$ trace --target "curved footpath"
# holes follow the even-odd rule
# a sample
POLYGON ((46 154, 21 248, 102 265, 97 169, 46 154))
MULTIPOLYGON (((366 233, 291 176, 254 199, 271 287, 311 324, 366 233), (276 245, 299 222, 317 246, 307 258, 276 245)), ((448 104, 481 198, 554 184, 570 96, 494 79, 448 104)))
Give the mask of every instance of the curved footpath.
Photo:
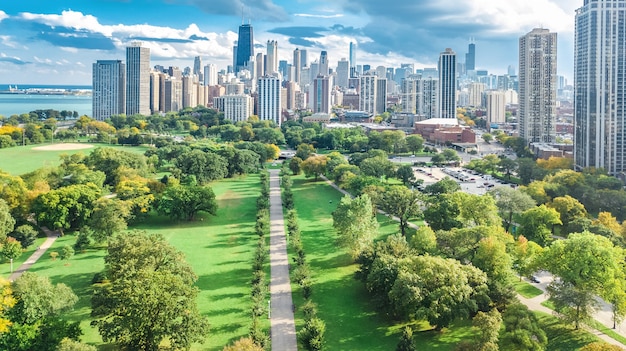
POLYGON ((272 351, 290 351, 297 350, 297 342, 294 318, 293 303, 291 292, 290 278, 289 273, 289 259, 287 253, 287 244, 285 232, 279 175, 279 170, 270 170, 270 261, 271 265, 270 298, 271 347, 272 351))
POLYGON ((26 271, 45 253, 48 248, 50 248, 55 241, 58 237, 60 233, 51 231, 47 228, 43 227, 42 229, 48 238, 42 244, 21 266, 10 275, 9 281, 13 282, 17 279, 26 271))

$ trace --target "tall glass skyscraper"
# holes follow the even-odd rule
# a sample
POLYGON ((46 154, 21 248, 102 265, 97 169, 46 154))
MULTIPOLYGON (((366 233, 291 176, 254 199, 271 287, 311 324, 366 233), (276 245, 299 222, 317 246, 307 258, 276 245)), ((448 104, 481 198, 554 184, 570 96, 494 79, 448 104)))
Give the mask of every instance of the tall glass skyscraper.
POLYGON ((574 110, 575 133, 574 138, 574 156, 577 169, 589 167, 604 168, 609 174, 616 175, 626 170, 626 0, 584 0, 583 6, 576 11, 575 25, 574 110))
POLYGON ((475 42, 471 41, 468 46, 468 51, 466 54, 466 63, 465 67, 466 71, 475 70, 475 42))
POLYGON ((552 143, 556 141, 556 102, 557 64, 557 33, 552 33, 547 29, 536 28, 519 39, 519 128, 520 136, 528 143, 552 143))
POLYGON ((439 99, 438 118, 456 118, 456 54, 452 49, 448 48, 440 54, 438 71, 439 70, 439 99))
POLYGON ((236 53, 235 68, 234 66, 235 72, 238 72, 246 67, 249 61, 251 56, 254 56, 253 27, 249 24, 242 24, 239 28, 237 47, 236 53))
POLYGON ((93 118, 100 121, 110 118, 112 115, 125 114, 126 88, 125 82, 126 78, 125 65, 121 60, 99 60, 93 64, 92 81, 93 89, 92 100, 93 118))
POLYGON ((151 115, 150 104, 150 49, 146 47, 142 47, 140 42, 136 42, 131 44, 126 50, 126 115, 141 114, 147 116, 151 115))

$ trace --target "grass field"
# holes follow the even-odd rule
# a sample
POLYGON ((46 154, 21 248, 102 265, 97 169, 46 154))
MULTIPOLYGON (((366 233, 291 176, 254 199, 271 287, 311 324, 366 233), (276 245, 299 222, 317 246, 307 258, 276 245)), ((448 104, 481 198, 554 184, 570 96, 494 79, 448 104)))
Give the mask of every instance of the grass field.
MULTIPOLYGON (((312 269, 313 287, 312 301, 318 304, 319 316, 326 322, 326 350, 394 350, 397 344, 404 325, 394 323, 375 310, 370 303, 370 298, 361 282, 354 279, 354 273, 357 268, 347 253, 336 245, 336 236, 333 228, 331 215, 340 199, 341 194, 323 182, 314 182, 299 176, 293 178, 294 182, 293 189, 295 205, 298 215, 304 250, 312 269)), ((414 329, 423 331, 413 334, 419 350, 452 350, 455 344, 474 335, 470 323, 462 323, 440 332, 433 332, 429 326, 423 324, 415 325, 414 329)), ((379 216, 381 238, 398 231, 398 224, 383 216, 379 216)), ((303 304, 302 295, 297 285, 292 284, 295 305, 303 304)), ((303 315, 297 313, 298 327, 302 324, 303 315)))
MULTIPOLYGON (((252 275, 252 255, 258 239, 253 230, 256 212, 255 200, 259 193, 259 178, 257 174, 245 177, 217 182, 212 185, 218 199, 219 208, 217 216, 213 217, 203 215, 193 222, 171 222, 169 219, 152 215, 145 223, 132 228, 161 234, 174 246, 185 253, 187 261, 191 264, 198 277, 197 286, 201 291, 198 297, 199 311, 210 319, 211 329, 204 345, 194 345, 191 350, 221 350, 226 344, 247 334, 250 321, 250 282, 252 275)), ((52 261, 47 254, 32 267, 32 271, 48 276, 56 283, 62 282, 70 286, 80 298, 75 310, 66 315, 71 320, 80 322, 85 333, 83 340, 89 343, 99 345, 99 350, 115 350, 112 346, 102 345, 102 341, 97 331, 89 326, 90 315, 91 280, 94 274, 104 268, 104 250, 90 250, 76 255, 68 261, 52 261)), ((71 234, 58 239, 51 250, 58 251, 65 245, 73 245, 75 239, 71 234)))
POLYGON ((87 155, 98 147, 108 147, 119 148, 131 152, 143 154, 149 148, 144 146, 131 147, 129 146, 125 147, 117 145, 95 144, 93 148, 81 150, 59 151, 55 151, 33 150, 33 148, 52 144, 39 144, 35 145, 20 146, 2 149, 0 149, 0 170, 15 175, 21 175, 32 171, 42 167, 51 166, 55 166, 59 164, 59 155, 66 154, 82 153, 87 155))
POLYGON ((514 285, 515 291, 522 296, 526 298, 533 298, 535 297, 543 294, 542 290, 530 284, 525 281, 516 280, 513 285, 514 285))

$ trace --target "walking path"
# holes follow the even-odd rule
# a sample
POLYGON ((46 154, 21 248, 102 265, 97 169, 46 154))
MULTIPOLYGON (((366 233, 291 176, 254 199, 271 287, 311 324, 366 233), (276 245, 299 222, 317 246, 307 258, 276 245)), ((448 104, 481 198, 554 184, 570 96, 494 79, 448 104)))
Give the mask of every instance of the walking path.
POLYGON ((21 266, 10 275, 9 281, 13 282, 17 279, 35 263, 45 253, 48 248, 50 248, 57 238, 59 233, 53 232, 48 229, 44 227, 42 229, 48 238, 42 244, 21 266))
POLYGON ((270 170, 270 255, 271 269, 270 292, 271 297, 270 302, 270 314, 272 351, 290 351, 297 350, 297 343, 290 281, 286 239, 280 186, 279 179, 279 170, 270 170))

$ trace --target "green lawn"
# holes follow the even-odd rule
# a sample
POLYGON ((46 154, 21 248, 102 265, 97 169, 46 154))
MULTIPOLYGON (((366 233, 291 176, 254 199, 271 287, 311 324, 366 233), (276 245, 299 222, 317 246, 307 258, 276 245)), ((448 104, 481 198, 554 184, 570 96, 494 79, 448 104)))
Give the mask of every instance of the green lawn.
POLYGON ((522 296, 526 298, 533 298, 535 297, 543 294, 542 290, 522 280, 516 280, 513 285, 516 292, 522 296))
MULTIPOLYGON (((250 281, 252 277, 252 256, 258 239, 253 230, 256 217, 256 199, 259 194, 259 175, 250 176, 216 182, 212 185, 218 199, 219 209, 216 217, 203 215, 193 222, 172 222, 168 219, 154 215, 148 218, 144 224, 138 225, 132 228, 161 234, 174 246, 185 253, 187 261, 191 264, 198 277, 197 285, 201 291, 198 297, 199 311, 210 319, 211 329, 204 345, 194 345, 191 350, 221 350, 226 344, 247 334, 250 322, 250 281)), ((104 250, 93 250, 77 254, 68 261, 52 260, 46 254, 31 270, 50 277, 54 283, 63 282, 71 286, 80 299, 74 311, 67 314, 69 320, 80 321, 85 334, 83 340, 89 343, 100 345, 100 350, 111 350, 115 348, 105 346, 96 330, 90 327, 90 312, 91 280, 94 274, 104 268, 104 250)), ((75 239, 71 234, 58 239, 52 250, 58 251, 65 245, 73 245, 75 239)))
MULTIPOLYGON (((314 182, 299 176, 293 178, 294 182, 293 189, 295 205, 298 215, 304 250, 312 269, 312 277, 314 281, 312 299, 318 305, 319 315, 326 323, 326 350, 393 350, 397 345, 403 325, 399 325, 389 320, 373 308, 370 298, 361 282, 354 279, 354 273, 357 268, 347 253, 336 245, 331 214, 341 197, 339 192, 322 182, 314 182)), ((418 349, 429 350, 452 350, 456 343, 474 334, 468 322, 440 332, 434 332, 428 325, 416 325, 414 329, 423 331, 414 333, 418 349)), ((381 238, 398 231, 398 224, 383 216, 379 216, 381 238)), ((296 307, 304 302, 298 285, 292 284, 294 300, 296 307)), ((297 327, 301 326, 303 316, 297 312, 297 327)))
MULTIPOLYGON (((13 260, 13 269, 16 270, 20 267, 20 265, 26 261, 46 239, 45 237, 41 237, 36 239, 36 240, 28 249, 24 250, 23 254, 18 258, 13 260)), ((11 268, 10 261, 3 259, 0 263, 0 275, 6 279, 10 278, 11 272, 11 268)))
POLYGON ((535 312, 535 313, 539 319, 540 326, 545 331, 548 338, 548 344, 546 349, 549 351, 569 351, 576 350, 588 344, 599 340, 596 336, 582 329, 576 330, 572 326, 564 324, 556 317, 540 312, 535 312))
POLYGON ((0 149, 0 170, 15 175, 21 175, 35 170, 42 167, 51 166, 55 166, 59 164, 59 156, 63 154, 70 154, 79 153, 88 154, 98 147, 110 147, 123 149, 127 151, 143 154, 149 148, 144 146, 131 147, 129 146, 125 147, 117 145, 94 144, 93 148, 81 150, 55 151, 33 150, 33 148, 52 144, 41 144, 22 146, 0 149))

